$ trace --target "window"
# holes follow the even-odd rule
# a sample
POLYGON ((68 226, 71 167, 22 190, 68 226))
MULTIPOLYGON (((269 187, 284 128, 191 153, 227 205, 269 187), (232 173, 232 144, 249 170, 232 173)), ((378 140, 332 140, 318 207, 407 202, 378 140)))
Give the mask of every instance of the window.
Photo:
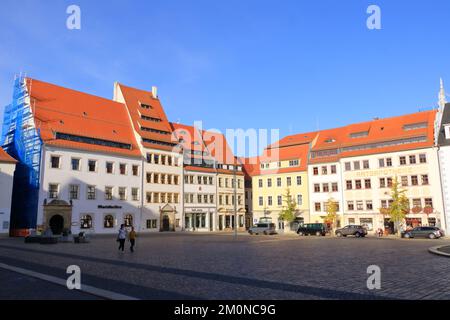
POLYGON ((114 226, 114 217, 111 215, 106 215, 104 218, 104 228, 113 228, 114 226))
POLYGON ((369 210, 373 210, 373 202, 371 201, 366 201, 366 209, 369 210))
POLYGON ((80 220, 80 229, 91 229, 93 226, 93 224, 91 215, 83 215, 80 220))
POLYGON ((379 167, 381 168, 385 167, 385 160, 383 159, 379 159, 379 167))
POLYGON ((282 197, 283 196, 279 195, 277 197, 277 205, 280 206, 282 205, 282 197))
POLYGON ((354 170, 360 170, 360 162, 359 161, 355 161, 353 165, 354 165, 354 170))
POLYGON ((421 122, 423 123, 418 123, 408 124, 404 125, 403 128, 405 131, 414 130, 423 128, 427 128, 428 127, 428 123, 426 122, 421 122))
POLYGON ((77 185, 70 185, 69 188, 69 199, 72 200, 77 200, 79 197, 79 186, 77 185))
POLYGON ((302 181, 301 176, 297 176, 296 181, 297 179, 297 185, 301 185, 302 183, 302 181))
MULTIPOLYGON (((108 174, 112 174, 113 172, 113 162, 106 162, 106 173, 108 174)), ((94 170, 95 172, 95 169, 94 170)))
POLYGON ((277 187, 281 187, 282 185, 282 180, 279 176, 277 179, 277 187))
POLYGON ((133 216, 130 214, 126 214, 124 218, 124 223, 125 227, 129 227, 133 226, 133 216))
POLYGON ((96 191, 95 186, 89 185, 87 187, 87 199, 90 200, 95 200, 96 198, 96 191))
POLYGON ((411 176, 411 185, 413 186, 417 186, 418 184, 418 176, 414 175, 415 176, 411 176))
POLYGON ((132 200, 135 201, 139 201, 139 189, 137 188, 132 188, 131 190, 132 200))
POLYGON ((126 188, 124 187, 119 187, 119 199, 123 201, 124 200, 126 200, 126 188))
POLYGON ((209 185, 213 185, 213 177, 208 177, 208 181, 209 185))
POLYGON ((392 158, 387 158, 386 161, 386 166, 388 167, 392 167, 392 158))
POLYGON ((197 197, 197 203, 202 203, 202 195, 198 194, 197 197))
POLYGON ((127 168, 126 164, 121 163, 120 165, 119 163, 119 170, 121 175, 126 175, 126 168, 127 168))
POLYGON ((303 202, 303 198, 301 194, 298 194, 297 197, 297 204, 298 206, 302 206, 303 202))
POLYGON ((80 159, 76 158, 72 158, 71 161, 71 167, 73 171, 80 171, 80 159))
POLYGON ((338 183, 332 183, 332 192, 338 192, 338 183))
POLYGON ((88 160, 88 171, 91 172, 96 172, 97 161, 95 160, 88 160))
POLYGON ((146 201, 147 203, 151 203, 152 201, 152 194, 151 192, 147 192, 146 195, 146 201))
POLYGON ((371 189, 371 179, 365 179, 364 182, 365 185, 365 189, 371 189))
POLYGON ((356 206, 358 211, 360 211, 364 210, 364 205, 363 201, 359 200, 360 201, 356 201, 356 206))
POLYGON ((270 179, 267 179, 267 187, 272 187, 272 179, 268 178, 270 179))
POLYGON ((386 180, 385 178, 381 178, 379 179, 380 183, 380 188, 386 188, 386 180))
POLYGON ((112 200, 113 198, 113 188, 111 187, 105 187, 105 200, 112 200))
POLYGON ((411 155, 410 157, 409 155, 409 160, 410 164, 416 164, 416 156, 415 155, 411 155))
POLYGON ((406 176, 402 176, 401 179, 401 185, 404 187, 408 186, 408 177, 406 176))
POLYGON ((49 184, 49 197, 50 199, 54 199, 58 198, 58 189, 59 185, 57 184, 51 184, 53 183, 49 184))
POLYGON ((299 164, 299 160, 290 160, 289 163, 290 168, 291 167, 300 165, 299 164))
POLYGON ((345 171, 350 171, 351 169, 351 163, 350 162, 346 162, 345 165, 345 171))
POLYGON ((319 176, 319 172, 318 167, 313 167, 313 175, 317 176, 318 174, 319 176))
POLYGON ((212 193, 210 196, 209 194, 210 203, 213 204, 214 204, 214 196, 212 193))
POLYGON ((320 184, 314 184, 314 192, 318 193, 319 191, 320 193, 320 184))
POLYGON ((287 177, 287 186, 291 186, 291 177, 287 177))
POLYGON ((428 175, 422 175, 422 185, 428 185, 429 183, 428 175))
POLYGON ((419 162, 422 164, 427 163, 427 161, 426 154, 420 154, 419 157, 419 162))
POLYGON ((156 229, 157 227, 157 219, 148 219, 150 220, 146 220, 146 225, 147 229, 156 229))
POLYGON ((259 188, 262 188, 263 186, 263 180, 261 179, 260 178, 258 182, 259 184, 259 188))
POLYGON ((268 206, 272 206, 272 196, 268 196, 268 206))
POLYGON ((51 168, 54 168, 59 169, 60 167, 60 156, 51 156, 51 168))
POLYGON ((361 180, 355 180, 355 189, 362 189, 362 185, 361 180))
POLYGON ((321 210, 321 203, 316 202, 314 205, 315 205, 315 212, 320 212, 321 210))
POLYGON ((336 165, 331 165, 330 170, 331 168, 330 172, 331 170, 331 174, 336 174, 337 172, 337 170, 336 165))
POLYGON ((416 198, 412 200, 413 204, 413 207, 420 207, 422 206, 422 202, 421 199, 416 198))
POLYGON ((177 175, 173 176, 173 183, 176 185, 180 184, 179 183, 179 177, 180 176, 177 175))
POLYGON ((328 173, 328 171, 327 166, 322 166, 322 175, 327 175, 328 173))
POLYGON ((148 153, 147 153, 146 157, 147 163, 152 163, 152 154, 148 153))
POLYGON ((161 155, 161 163, 162 165, 166 165, 166 156, 165 155, 161 155))
POLYGON ((158 156, 160 155, 155 154, 154 156, 153 154, 153 159, 155 164, 159 164, 160 157, 158 156))
POLYGON ((349 190, 353 189, 353 185, 351 180, 347 180, 346 182, 346 186, 347 190, 349 190))
POLYGON ((164 204, 166 201, 166 194, 164 193, 160 193, 160 202, 164 204))
POLYGON ((347 205, 348 211, 353 211, 354 209, 354 202, 352 201, 347 201, 347 205))
POLYGON ((363 169, 370 169, 369 160, 364 160, 363 163, 363 169))
POLYGON ((208 177, 207 176, 203 176, 203 184, 206 185, 208 184, 208 177))
POLYGON ((165 179, 166 175, 165 174, 161 174, 160 178, 160 182, 161 184, 165 184, 165 179))
POLYGON ((260 196, 259 199, 259 206, 263 206, 263 197, 260 196))
POLYGON ((322 185, 323 191, 324 192, 329 192, 329 185, 330 184, 326 183, 322 185))
POLYGON ((426 207, 430 207, 433 208, 433 203, 432 198, 425 198, 425 205, 426 207))
POLYGON ((393 183, 393 179, 391 178, 387 178, 387 187, 390 188, 391 188, 393 183))
POLYGON ((406 157, 405 156, 401 156, 399 159, 400 165, 406 165, 407 164, 406 159, 406 157))
POLYGON ((153 203, 159 203, 159 193, 154 193, 153 196, 153 203))

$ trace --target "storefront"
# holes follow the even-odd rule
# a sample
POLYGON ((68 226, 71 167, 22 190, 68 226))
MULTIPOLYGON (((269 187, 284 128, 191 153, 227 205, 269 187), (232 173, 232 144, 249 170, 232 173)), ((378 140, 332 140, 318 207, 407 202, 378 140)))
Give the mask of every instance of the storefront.
POLYGON ((201 232, 214 231, 214 225, 213 221, 214 221, 215 208, 190 208, 186 207, 185 210, 185 216, 184 227, 186 231, 196 231, 201 232))

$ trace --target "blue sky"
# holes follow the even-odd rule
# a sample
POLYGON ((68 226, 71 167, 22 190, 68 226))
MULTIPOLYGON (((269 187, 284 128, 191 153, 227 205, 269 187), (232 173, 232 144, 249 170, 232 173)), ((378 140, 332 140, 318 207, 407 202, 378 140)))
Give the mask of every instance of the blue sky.
POLYGON ((68 1, 58 0, 32 1, 2 0, 0 15, 0 109, 10 102, 14 74, 24 72, 35 78, 112 99, 113 81, 119 81, 128 85, 150 90, 152 85, 158 85, 160 97, 170 120, 191 124, 196 120, 203 120, 204 128, 217 128, 224 131, 228 128, 279 128, 281 136, 344 125, 349 123, 413 112, 436 105, 440 76, 447 80, 450 91, 449 38, 450 0, 419 1, 349 0, 345 1, 323 0, 306 1, 226 0, 68 1), (66 8, 73 3, 81 7, 82 30, 66 29, 66 8), (381 8, 382 30, 367 30, 367 6, 374 3, 381 8))

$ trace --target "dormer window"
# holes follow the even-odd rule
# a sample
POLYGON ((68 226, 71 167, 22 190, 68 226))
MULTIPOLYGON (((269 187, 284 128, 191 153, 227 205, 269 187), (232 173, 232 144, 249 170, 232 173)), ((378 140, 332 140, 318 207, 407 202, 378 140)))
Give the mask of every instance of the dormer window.
POLYGON ((368 136, 368 131, 363 131, 365 132, 358 132, 352 133, 350 134, 350 138, 360 138, 368 136))
POLYGON ((407 124, 403 126, 403 130, 407 131, 412 130, 427 128, 428 127, 428 123, 426 122, 419 122, 421 123, 417 123, 407 124))
POLYGON ((142 108, 147 109, 153 109, 150 105, 141 103, 142 104, 140 104, 142 108))
POLYGON ((325 142, 326 143, 332 143, 336 142, 336 140, 332 138, 328 138, 330 139, 326 139, 325 142))

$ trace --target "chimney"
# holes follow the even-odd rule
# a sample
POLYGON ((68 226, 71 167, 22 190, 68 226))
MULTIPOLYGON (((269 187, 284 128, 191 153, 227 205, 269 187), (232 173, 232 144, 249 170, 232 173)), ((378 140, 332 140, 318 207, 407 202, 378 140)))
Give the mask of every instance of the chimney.
POLYGON ((156 86, 152 86, 152 94, 153 98, 157 99, 158 97, 157 90, 158 92, 158 90, 156 86))

